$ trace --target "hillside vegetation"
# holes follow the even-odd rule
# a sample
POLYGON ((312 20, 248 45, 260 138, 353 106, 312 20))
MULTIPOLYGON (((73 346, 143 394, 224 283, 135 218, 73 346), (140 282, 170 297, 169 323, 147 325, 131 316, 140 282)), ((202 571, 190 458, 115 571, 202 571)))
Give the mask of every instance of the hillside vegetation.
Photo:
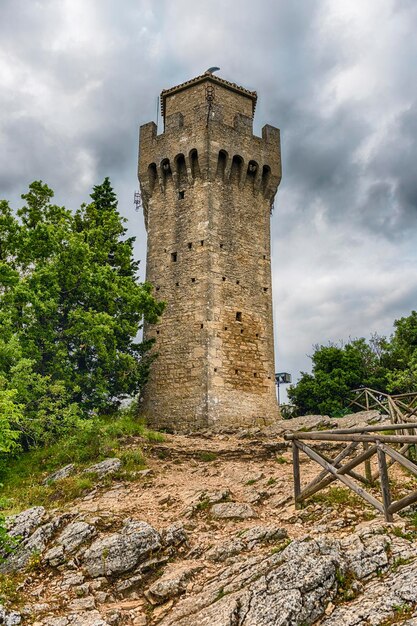
POLYGON ((314 346, 314 351, 312 357, 312 373, 302 372, 299 382, 288 389, 288 397, 295 407, 293 415, 322 414, 337 416, 346 413, 351 391, 360 387, 369 387, 382 392, 393 394, 417 391, 417 311, 412 311, 410 315, 394 321, 394 334, 389 338, 373 335, 368 342, 364 338, 352 340, 342 345, 331 344, 314 346))
POLYGON ((10 473, 19 453, 46 446, 48 450, 59 449, 67 459, 76 454, 90 454, 86 449, 97 450, 92 433, 103 433, 103 426, 96 421, 101 415, 116 411, 122 399, 138 396, 146 379, 151 361, 150 343, 136 340, 143 322, 156 322, 165 305, 153 298, 151 284, 138 282, 138 262, 133 259, 133 238, 126 238, 125 221, 118 211, 116 197, 107 177, 102 184, 94 187, 90 202, 74 212, 52 203, 53 191, 40 181, 31 184, 28 192, 22 196, 26 204, 15 213, 6 201, 0 201, 0 472, 10 473), (71 449, 71 442, 84 437, 92 439, 71 449))

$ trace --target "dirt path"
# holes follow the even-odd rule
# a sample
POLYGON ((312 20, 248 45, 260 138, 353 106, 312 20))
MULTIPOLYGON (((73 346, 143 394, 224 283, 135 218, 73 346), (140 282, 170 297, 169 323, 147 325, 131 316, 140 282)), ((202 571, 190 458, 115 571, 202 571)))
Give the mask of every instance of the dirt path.
MULTIPOLYGON (((371 510, 364 506, 353 512, 349 508, 351 494, 347 493, 344 521, 345 525, 341 525, 340 511, 320 504, 311 504, 302 511, 295 511, 292 500, 293 488, 291 454, 286 443, 281 438, 274 441, 253 439, 243 440, 231 435, 207 437, 167 435, 164 444, 147 445, 146 453, 150 472, 134 483, 117 483, 109 490, 91 494, 75 505, 79 511, 114 515, 121 518, 129 517, 138 518, 158 527, 167 526, 177 520, 182 521, 200 545, 224 540, 244 529, 261 524, 279 525, 286 528, 292 539, 314 530, 316 526, 323 532, 323 523, 330 524, 326 531, 340 535, 342 527, 348 531, 352 524, 372 516, 371 510), (206 494, 225 494, 222 499, 242 503, 247 503, 252 507, 256 518, 223 522, 215 521, 199 504, 206 494)), ((303 482, 309 482, 318 472, 318 466, 302 456, 301 460, 303 482)))

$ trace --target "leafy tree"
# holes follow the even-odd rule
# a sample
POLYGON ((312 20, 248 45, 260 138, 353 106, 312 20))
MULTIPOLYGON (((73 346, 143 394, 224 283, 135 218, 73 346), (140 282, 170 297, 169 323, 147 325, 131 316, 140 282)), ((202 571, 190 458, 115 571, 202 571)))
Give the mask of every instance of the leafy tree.
POLYGON ((417 311, 412 311, 410 315, 399 319, 394 322, 395 331, 390 344, 392 366, 388 376, 389 382, 388 388, 391 393, 396 393, 411 392, 417 390, 417 311))
POLYGON ((353 340, 343 346, 329 345, 316 345, 312 357, 313 366, 311 375, 302 371, 299 382, 288 389, 288 395, 292 403, 296 405, 298 415, 311 413, 326 414, 334 416, 343 414, 348 403, 350 393, 353 389, 363 386, 368 386, 382 391, 386 390, 388 378, 387 362, 388 358, 388 343, 385 338, 374 335, 369 343, 364 338, 353 340))
MULTIPOLYGON (((26 446, 53 438, 72 428, 78 419, 118 404, 121 398, 138 394, 146 380, 151 360, 149 352, 152 343, 138 341, 137 336, 144 320, 154 324, 162 313, 164 305, 153 298, 151 285, 137 281, 138 262, 133 259, 133 238, 126 238, 125 221, 118 212, 116 196, 107 177, 102 184, 94 187, 90 203, 81 207, 75 214, 65 208, 52 204, 53 191, 40 181, 32 183, 23 198, 26 203, 15 216, 6 201, 0 202, 0 392, 9 404, 9 427, 0 422, 0 447, 3 437, 9 447, 17 438, 9 433, 18 431, 23 434, 22 443, 26 446)), ((0 421, 2 413, 0 398, 0 421)))

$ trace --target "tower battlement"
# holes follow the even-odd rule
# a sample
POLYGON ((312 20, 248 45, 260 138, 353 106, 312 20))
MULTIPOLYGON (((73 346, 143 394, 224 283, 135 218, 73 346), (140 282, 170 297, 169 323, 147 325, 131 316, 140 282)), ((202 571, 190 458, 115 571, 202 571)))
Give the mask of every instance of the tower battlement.
POLYGON ((153 283, 159 298, 168 302, 160 325, 145 328, 145 336, 155 338, 158 353, 145 394, 144 407, 152 424, 180 431, 204 427, 269 423, 278 415, 275 396, 270 259, 270 209, 281 178, 280 142, 279 130, 269 125, 263 126, 261 138, 253 135, 253 119, 257 94, 210 74, 206 74, 162 92, 160 99, 165 131, 159 135, 153 121, 140 128, 139 175, 148 240, 147 261, 147 280, 153 283))

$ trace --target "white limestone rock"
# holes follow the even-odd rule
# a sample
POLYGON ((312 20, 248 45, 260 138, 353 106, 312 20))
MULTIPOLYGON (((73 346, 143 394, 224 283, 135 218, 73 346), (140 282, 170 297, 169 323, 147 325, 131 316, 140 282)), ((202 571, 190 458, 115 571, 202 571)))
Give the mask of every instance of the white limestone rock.
POLYGON ((250 505, 246 503, 228 502, 222 502, 212 506, 211 510, 211 514, 214 518, 219 519, 237 519, 242 520, 257 517, 257 515, 253 509, 250 505))
POLYGON ((104 460, 85 469, 83 473, 92 473, 97 474, 98 477, 101 478, 107 475, 112 474, 116 472, 120 469, 121 465, 121 460, 118 458, 109 458, 104 460))
POLYGON ((24 539, 28 537, 42 522, 42 521, 45 516, 45 508, 42 506, 36 506, 23 511, 16 515, 9 517, 7 521, 8 534, 13 537, 18 537, 24 539))
POLYGON ((162 541, 159 532, 145 522, 128 520, 121 531, 96 540, 84 554, 84 564, 91 577, 119 575, 133 570, 151 554, 162 548, 162 541))
POLYGON ((73 473, 75 469, 75 465, 72 463, 63 467, 49 475, 42 481, 42 484, 46 485, 68 477, 73 473))

